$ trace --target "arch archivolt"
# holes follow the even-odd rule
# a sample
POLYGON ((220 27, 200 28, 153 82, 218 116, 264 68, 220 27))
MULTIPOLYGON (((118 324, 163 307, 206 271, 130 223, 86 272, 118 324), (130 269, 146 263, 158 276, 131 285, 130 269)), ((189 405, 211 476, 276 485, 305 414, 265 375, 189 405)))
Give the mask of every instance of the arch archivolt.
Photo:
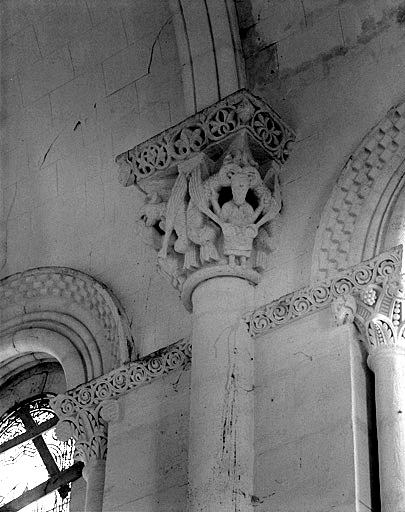
POLYGON ((238 21, 235 6, 233 0, 170 0, 170 7, 172 14, 181 67, 186 111, 187 115, 191 115, 222 99, 246 85, 244 61, 240 42, 238 21))
POLYGON ((4 361, 4 367, 9 362, 22 356, 28 354, 46 354, 57 360, 64 369, 67 389, 71 389, 88 380, 89 373, 85 363, 79 351, 68 337, 66 337, 50 329, 38 328, 30 328, 16 331, 15 333, 4 336, 0 348, 0 360, 4 361))
POLYGON ((387 114, 367 135, 345 165, 322 214, 313 252, 311 277, 313 282, 324 281, 349 267, 374 256, 384 249, 384 240, 391 211, 404 181, 405 139, 405 102, 389 110, 387 114))
POLYGON ((65 373, 68 389, 93 379, 129 361, 137 355, 125 313, 112 293, 103 285, 84 273, 71 269, 60 267, 45 267, 25 271, 0 280, 0 375, 5 376, 23 369, 32 355, 39 354, 39 359, 49 357, 59 362, 65 373))

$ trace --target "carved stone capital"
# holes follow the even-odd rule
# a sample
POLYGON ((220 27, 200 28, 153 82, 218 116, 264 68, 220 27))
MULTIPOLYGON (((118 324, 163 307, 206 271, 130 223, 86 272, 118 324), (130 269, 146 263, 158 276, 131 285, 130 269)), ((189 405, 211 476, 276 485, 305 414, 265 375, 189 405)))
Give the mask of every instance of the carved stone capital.
POLYGON ((75 460, 81 461, 87 466, 92 466, 98 461, 106 459, 107 447, 108 421, 116 419, 119 413, 119 405, 110 400, 97 404, 90 408, 83 408, 73 397, 66 395, 58 395, 51 403, 52 408, 58 416, 60 420, 56 427, 56 435, 61 441, 65 441, 71 438, 75 439, 75 460))
POLYGON ((218 276, 238 276, 256 284, 267 265, 274 246, 275 219, 280 212, 282 204, 277 172, 288 156, 294 135, 269 106, 246 91, 242 90, 116 158, 119 168, 119 180, 124 186, 135 185, 146 194, 145 203, 140 215, 147 227, 154 228, 160 239, 158 246, 158 270, 180 291, 184 304, 191 310, 191 292, 201 281, 218 276))
POLYGON ((155 379, 174 371, 183 369, 189 366, 191 359, 191 344, 189 339, 183 339, 167 347, 119 368, 79 386, 63 395, 59 395, 51 401, 51 406, 60 420, 56 428, 56 436, 63 441, 74 438, 76 442, 75 459, 84 462, 87 466, 106 458, 107 444, 108 423, 119 421, 121 416, 120 405, 117 398, 155 379))
POLYGON ((357 306, 354 317, 355 323, 361 333, 366 344, 367 350, 370 355, 374 355, 388 349, 393 349, 397 351, 405 353, 405 275, 398 272, 389 275, 381 284, 371 284, 366 288, 355 294, 355 298, 357 306))

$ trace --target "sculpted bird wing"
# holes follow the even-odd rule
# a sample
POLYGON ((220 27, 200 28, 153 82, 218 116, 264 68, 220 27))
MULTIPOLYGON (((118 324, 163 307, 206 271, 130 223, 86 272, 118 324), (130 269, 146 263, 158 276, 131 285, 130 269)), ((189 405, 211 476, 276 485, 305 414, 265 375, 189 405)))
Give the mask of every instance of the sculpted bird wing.
POLYGON ((220 225, 222 224, 220 220, 209 207, 209 204, 205 195, 204 190, 201 179, 201 163, 198 163, 196 167, 192 173, 190 178, 189 189, 191 199, 201 212, 205 214, 215 222, 220 225))
POLYGON ((265 212, 263 216, 256 225, 259 227, 263 225, 273 219, 280 212, 282 204, 280 187, 279 182, 278 176, 276 174, 274 180, 274 192, 272 196, 269 204, 266 208, 265 212))
MULTIPOLYGON (((187 179, 183 172, 179 174, 173 187, 172 193, 167 204, 165 219, 165 233, 163 239, 161 250, 159 256, 166 259, 167 255, 170 237, 175 227, 176 221, 177 210, 182 207, 184 208, 184 204, 187 191, 187 179)), ((179 224, 176 228, 185 232, 185 222, 179 224)))
POLYGON ((183 172, 179 174, 173 187, 172 192, 167 205, 166 216, 166 225, 169 229, 173 229, 175 221, 176 214, 179 208, 184 203, 187 191, 187 179, 183 172))

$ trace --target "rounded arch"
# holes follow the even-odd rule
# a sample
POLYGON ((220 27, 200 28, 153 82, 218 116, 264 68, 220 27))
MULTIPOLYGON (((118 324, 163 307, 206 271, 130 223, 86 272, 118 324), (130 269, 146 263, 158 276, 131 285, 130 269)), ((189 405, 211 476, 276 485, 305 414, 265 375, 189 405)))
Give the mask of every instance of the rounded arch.
POLYGON ((366 136, 346 163, 323 211, 317 233, 313 252, 311 277, 313 282, 323 281, 350 266, 372 257, 384 249, 384 241, 387 230, 387 220, 403 185, 405 168, 405 102, 390 109, 387 114, 366 136))
POLYGON ((68 389, 97 377, 129 361, 136 356, 136 352, 125 312, 111 292, 103 285, 91 277, 77 270, 61 267, 44 267, 29 270, 10 276, 0 281, 0 374, 8 374, 7 368, 12 368, 15 373, 25 365, 32 354, 41 354, 50 357, 60 363, 65 373, 68 389))
POLYGON ((186 114, 191 115, 216 102, 234 92, 246 86, 245 69, 240 40, 237 14, 233 0, 169 0, 170 8, 173 16, 173 20, 182 73, 186 114))
MULTIPOLYGON (((46 354, 57 360, 63 368, 65 376, 67 389, 71 389, 88 380, 92 369, 86 368, 86 363, 78 349, 69 338, 49 329, 37 328, 17 330, 15 333, 4 336, 1 342, 0 349, 0 360, 7 364, 12 360, 20 359, 22 355, 31 354, 46 354)), ((18 370, 22 370, 21 363, 25 362, 23 357, 19 362, 18 370)))

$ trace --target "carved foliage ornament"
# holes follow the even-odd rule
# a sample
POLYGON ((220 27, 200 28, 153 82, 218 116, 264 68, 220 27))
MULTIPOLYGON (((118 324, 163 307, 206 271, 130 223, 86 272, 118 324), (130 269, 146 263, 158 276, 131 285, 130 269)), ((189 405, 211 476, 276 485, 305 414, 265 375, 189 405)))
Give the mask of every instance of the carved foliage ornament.
POLYGON ((242 89, 195 115, 117 157, 116 161, 120 168, 120 182, 125 186, 132 185, 135 181, 144 179, 159 171, 166 170, 179 163, 202 151, 209 153, 210 147, 222 145, 230 137, 242 130, 248 131, 253 140, 262 147, 268 158, 274 160, 280 164, 284 163, 288 156, 295 136, 276 113, 265 103, 259 98, 242 89))
POLYGON ((294 135, 266 104, 246 91, 242 90, 118 157, 120 183, 126 186, 134 184, 147 196, 140 216, 147 226, 155 228, 160 236, 158 270, 178 289, 187 308, 191 310, 191 293, 198 283, 211 277, 226 275, 242 277, 254 283, 258 282, 260 272, 266 268, 274 242, 272 221, 281 210, 281 197, 277 173, 287 157, 294 135))
MULTIPOLYGON (((72 397, 65 395, 58 395, 52 402, 52 407, 60 419, 56 427, 56 435, 61 441, 65 441, 73 437, 76 441, 75 448, 75 460, 81 461, 86 465, 90 465, 98 460, 105 460, 107 449, 107 422, 103 415, 103 403, 99 404, 92 409, 85 409, 78 407, 77 403, 72 397)), ((114 404, 118 407, 118 403, 114 404)))
MULTIPOLYGON (((356 308, 353 302, 348 296, 362 293, 365 301, 374 300, 374 292, 378 293, 379 286, 383 286, 389 276, 397 274, 401 266, 402 248, 397 246, 390 252, 384 253, 368 261, 362 263, 340 273, 339 277, 327 281, 312 288, 304 288, 287 295, 256 310, 246 317, 249 331, 252 336, 262 335, 272 328, 286 324, 293 320, 301 318, 311 313, 324 308, 338 301, 345 307, 338 312, 342 321, 353 315, 356 308)), ((366 312, 366 303, 363 304, 366 312)))
POLYGON ((382 349, 395 348, 405 350, 405 274, 401 274, 398 272, 388 275, 380 284, 375 283, 371 284, 365 289, 354 294, 354 298, 356 302, 356 307, 354 315, 354 320, 362 335, 367 347, 369 353, 373 354, 382 349))
POLYGON ((132 363, 123 366, 57 397, 51 401, 51 405, 60 420, 56 428, 57 437, 61 440, 66 440, 72 437, 76 440, 75 459, 83 462, 87 465, 97 460, 104 460, 107 452, 107 442, 108 422, 117 421, 119 414, 119 404, 115 399, 133 389, 145 384, 170 372, 186 367, 191 359, 191 345, 189 340, 183 340, 132 363))

